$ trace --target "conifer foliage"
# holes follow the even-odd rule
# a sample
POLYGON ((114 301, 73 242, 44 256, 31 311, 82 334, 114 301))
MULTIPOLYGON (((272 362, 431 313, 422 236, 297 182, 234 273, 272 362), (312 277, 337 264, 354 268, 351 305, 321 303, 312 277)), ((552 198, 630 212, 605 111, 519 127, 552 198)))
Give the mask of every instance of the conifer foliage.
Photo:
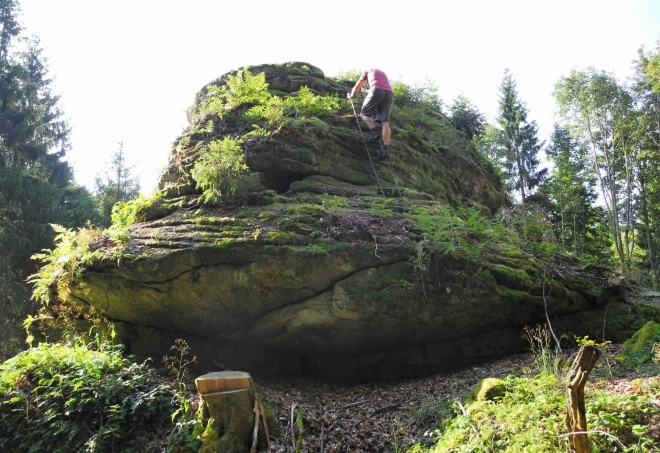
POLYGON ((486 121, 484 116, 468 98, 461 94, 457 97, 449 108, 451 121, 458 130, 464 132, 467 138, 470 140, 477 138, 483 134, 485 130, 486 121))
POLYGON ((527 116, 528 112, 526 106, 519 98, 515 81, 507 69, 505 73, 500 89, 499 116, 497 120, 499 127, 499 138, 498 142, 501 159, 507 176, 517 181, 517 188, 520 193, 522 206, 524 206, 528 193, 543 180, 547 171, 546 169, 537 171, 540 162, 538 155, 543 145, 538 138, 538 127, 535 121, 528 121, 527 116))
MULTIPOLYGON (((81 225, 80 208, 86 206, 91 211, 89 193, 80 187, 74 186, 71 168, 63 159, 68 147, 69 128, 58 105, 59 98, 52 93, 46 60, 43 56, 38 37, 20 37, 22 29, 19 20, 20 8, 17 0, 0 0, 0 260, 0 319, 19 320, 25 312, 28 295, 24 280, 36 267, 30 259, 32 254, 51 245, 53 234, 49 224, 54 223, 72 226, 81 225)), ((0 337, 7 333, 0 331, 0 337)))
POLYGON ((140 190, 138 178, 132 174, 135 165, 128 165, 127 157, 124 148, 124 143, 120 141, 117 148, 108 164, 108 169, 103 176, 96 175, 95 184, 96 200, 101 218, 100 223, 102 227, 109 227, 112 222, 112 216, 113 208, 116 203, 129 201, 138 197, 140 190))
POLYGON ((539 154, 544 144, 538 137, 538 127, 535 121, 528 121, 528 111, 525 105, 519 98, 516 83, 509 71, 505 70, 504 77, 500 86, 499 116, 496 120, 497 126, 487 127, 484 138, 480 142, 481 151, 490 157, 503 174, 504 178, 510 189, 518 191, 520 195, 521 203, 523 207, 531 191, 542 182, 546 175, 547 169, 538 170, 539 162, 539 154))

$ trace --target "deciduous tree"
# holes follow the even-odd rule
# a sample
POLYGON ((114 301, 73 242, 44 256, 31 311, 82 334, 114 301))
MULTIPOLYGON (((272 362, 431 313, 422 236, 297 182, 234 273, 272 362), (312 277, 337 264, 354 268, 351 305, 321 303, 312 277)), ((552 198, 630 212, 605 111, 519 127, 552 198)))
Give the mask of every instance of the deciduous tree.
POLYGON ((562 77, 555 87, 555 94, 560 114, 566 124, 580 141, 584 141, 590 149, 593 172, 599 183, 608 218, 610 228, 621 270, 625 271, 629 268, 635 246, 635 235, 634 224, 636 212, 633 207, 633 198, 636 180, 635 173, 638 147, 635 142, 636 122, 633 99, 630 93, 616 79, 612 74, 589 68, 584 71, 574 71, 567 77, 562 77))

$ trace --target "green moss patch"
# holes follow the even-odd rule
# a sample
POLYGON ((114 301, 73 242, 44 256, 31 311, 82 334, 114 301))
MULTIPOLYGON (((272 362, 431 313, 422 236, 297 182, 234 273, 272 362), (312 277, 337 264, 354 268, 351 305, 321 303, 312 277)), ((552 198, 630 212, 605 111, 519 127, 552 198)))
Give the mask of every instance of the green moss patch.
POLYGON ((636 364, 642 364, 650 361, 653 357, 655 347, 660 341, 660 324, 653 321, 649 321, 629 339, 623 345, 619 357, 623 360, 636 364))
POLYGON ((503 380, 495 378, 483 378, 477 385, 468 398, 468 404, 477 401, 493 401, 498 398, 502 398, 506 392, 505 382, 503 380))

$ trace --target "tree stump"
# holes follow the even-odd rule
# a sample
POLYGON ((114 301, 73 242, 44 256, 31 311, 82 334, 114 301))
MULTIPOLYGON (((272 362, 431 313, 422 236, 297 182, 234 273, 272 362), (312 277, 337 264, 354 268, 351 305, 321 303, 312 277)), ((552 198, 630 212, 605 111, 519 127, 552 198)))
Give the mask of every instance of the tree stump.
POLYGON ((254 384, 249 374, 244 372, 227 371, 210 373, 200 377, 195 380, 202 401, 199 417, 204 430, 201 435, 202 445, 198 453, 232 453, 249 452, 255 420, 253 411, 255 390, 254 384))
POLYGON ((566 424, 569 431, 568 435, 570 450, 576 453, 591 453, 587 433, 586 413, 584 397, 584 388, 589 375, 596 363, 600 355, 598 348, 592 345, 586 345, 581 347, 576 358, 573 363, 566 378, 567 396, 567 405, 566 424))

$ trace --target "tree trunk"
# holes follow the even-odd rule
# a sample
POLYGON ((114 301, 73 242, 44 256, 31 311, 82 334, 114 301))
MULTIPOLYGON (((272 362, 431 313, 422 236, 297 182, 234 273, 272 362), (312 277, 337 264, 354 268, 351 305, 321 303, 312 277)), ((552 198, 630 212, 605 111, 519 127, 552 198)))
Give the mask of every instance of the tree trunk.
POLYGON ((640 182, 640 196, 642 207, 642 214, 641 216, 643 220, 649 259, 651 272, 650 272, 652 280, 653 290, 657 289, 655 262, 653 252, 653 245, 650 232, 651 226, 647 201, 646 180, 644 176, 640 176, 639 180, 640 182))
MULTIPOLYGON (((253 437, 253 431, 255 424, 255 413, 253 409, 255 402, 255 387, 249 373, 233 371, 225 371, 206 374, 195 380, 202 400, 199 417, 204 431, 201 435, 202 443, 199 453, 236 453, 249 452, 253 437)), ((261 431, 260 442, 261 446, 265 446, 266 442, 265 435, 261 431)))
POLYGON ((587 433, 586 412, 584 398, 584 387, 591 371, 595 365, 601 353, 596 346, 586 345, 581 347, 575 360, 570 369, 566 380, 567 394, 567 405, 566 424, 569 431, 569 444, 571 452, 580 453, 591 453, 587 433))

